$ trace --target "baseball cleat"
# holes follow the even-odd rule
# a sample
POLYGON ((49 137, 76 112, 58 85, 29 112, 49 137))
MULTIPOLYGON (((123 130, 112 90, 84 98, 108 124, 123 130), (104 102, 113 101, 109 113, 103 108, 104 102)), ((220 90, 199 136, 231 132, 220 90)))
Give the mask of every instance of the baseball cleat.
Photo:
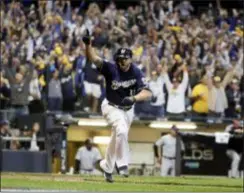
POLYGON ((127 178, 129 177, 129 173, 128 170, 121 170, 119 174, 124 177, 127 178))
POLYGON ((105 170, 102 166, 102 161, 104 160, 101 160, 98 165, 97 169, 103 173, 104 175, 105 180, 110 183, 113 183, 114 181, 112 177, 112 174, 105 171, 105 170))
POLYGON ((119 173, 119 175, 127 178, 129 177, 129 173, 128 168, 127 166, 123 166, 119 168, 118 167, 119 173))
POLYGON ((112 174, 108 173, 104 171, 104 177, 107 182, 111 183, 115 182, 114 181, 112 177, 112 174))

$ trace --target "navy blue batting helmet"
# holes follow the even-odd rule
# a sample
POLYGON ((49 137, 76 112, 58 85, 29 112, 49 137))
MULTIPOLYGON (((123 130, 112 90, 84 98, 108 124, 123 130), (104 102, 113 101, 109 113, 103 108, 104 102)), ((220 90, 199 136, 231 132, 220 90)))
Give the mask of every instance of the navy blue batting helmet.
POLYGON ((119 48, 116 53, 115 56, 115 58, 116 60, 120 58, 123 59, 127 59, 132 58, 132 51, 130 49, 126 48, 119 48))

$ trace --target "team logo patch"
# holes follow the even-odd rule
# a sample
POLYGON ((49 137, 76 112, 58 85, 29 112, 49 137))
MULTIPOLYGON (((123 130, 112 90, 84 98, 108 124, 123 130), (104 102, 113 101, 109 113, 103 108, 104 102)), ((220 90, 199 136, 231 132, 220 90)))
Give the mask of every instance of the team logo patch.
POLYGON ((124 54, 126 50, 124 49, 122 49, 121 52, 121 54, 124 54))
POLYGON ((131 79, 131 80, 119 82, 115 80, 113 81, 112 82, 111 88, 114 90, 116 90, 120 88, 120 87, 125 88, 127 88, 135 84, 136 83, 136 79, 131 79))

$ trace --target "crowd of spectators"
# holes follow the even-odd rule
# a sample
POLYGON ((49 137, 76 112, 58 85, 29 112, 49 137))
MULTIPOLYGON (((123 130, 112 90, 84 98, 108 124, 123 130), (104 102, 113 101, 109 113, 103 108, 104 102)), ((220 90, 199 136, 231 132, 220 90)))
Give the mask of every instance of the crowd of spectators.
POLYGON ((32 128, 25 130, 17 128, 12 128, 9 122, 2 120, 4 121, 0 121, 0 131, 1 145, 1 149, 22 150, 38 151, 44 149, 44 145, 43 141, 39 142, 36 138, 40 136, 40 124, 36 121, 32 126, 32 128))
POLYGON ((100 75, 93 64, 86 60, 82 38, 87 28, 93 35, 93 43, 97 52, 105 59, 112 61, 115 51, 120 47, 130 47, 133 52, 133 61, 144 73, 147 78, 154 97, 152 101, 136 104, 135 110, 136 116, 150 116, 163 117, 167 115, 184 115, 189 113, 193 115, 202 116, 233 117, 240 118, 241 111, 244 107, 243 92, 243 44, 243 11, 234 9, 228 10, 214 7, 210 4, 207 12, 196 15, 192 14, 194 7, 187 1, 180 2, 168 1, 141 1, 135 6, 128 6, 127 10, 116 8, 116 4, 112 2, 103 10, 95 3, 90 3, 87 9, 84 8, 85 1, 81 1, 80 7, 72 7, 69 0, 55 1, 38 1, 38 5, 24 6, 19 2, 4 3, 2 0, 0 13, 1 17, 1 76, 0 88, 1 92, 1 110, 13 110, 15 115, 30 113, 41 113, 47 110, 56 111, 72 112, 76 110, 94 113, 100 113, 99 104, 105 96, 104 78, 100 75))

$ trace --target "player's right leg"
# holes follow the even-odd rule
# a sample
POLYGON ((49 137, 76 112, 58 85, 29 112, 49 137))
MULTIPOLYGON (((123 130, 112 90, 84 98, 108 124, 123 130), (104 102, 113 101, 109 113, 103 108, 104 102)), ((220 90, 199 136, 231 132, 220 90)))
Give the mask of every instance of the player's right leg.
POLYGON ((160 175, 163 177, 167 176, 170 168, 170 160, 163 157, 162 156, 161 167, 161 171, 160 175))
POLYGON ((231 161, 231 177, 237 178, 235 177, 237 177, 238 169, 240 161, 240 155, 236 152, 233 150, 227 150, 227 152, 226 152, 228 157, 230 157, 231 161))
POLYGON ((121 116, 121 111, 109 105, 107 100, 105 99, 102 103, 101 109, 103 115, 110 125, 112 125, 112 131, 111 138, 106 151, 105 155, 105 159, 103 159, 100 163, 100 168, 103 170, 104 174, 105 180, 109 182, 113 182, 112 175, 113 170, 114 170, 116 159, 116 137, 118 121, 122 115, 121 116))
POLYGON ((127 177, 129 176, 128 167, 129 149, 128 139, 128 135, 129 129, 125 121, 124 121, 122 117, 118 122, 116 126, 116 162, 119 172, 119 174, 125 177, 127 177))

